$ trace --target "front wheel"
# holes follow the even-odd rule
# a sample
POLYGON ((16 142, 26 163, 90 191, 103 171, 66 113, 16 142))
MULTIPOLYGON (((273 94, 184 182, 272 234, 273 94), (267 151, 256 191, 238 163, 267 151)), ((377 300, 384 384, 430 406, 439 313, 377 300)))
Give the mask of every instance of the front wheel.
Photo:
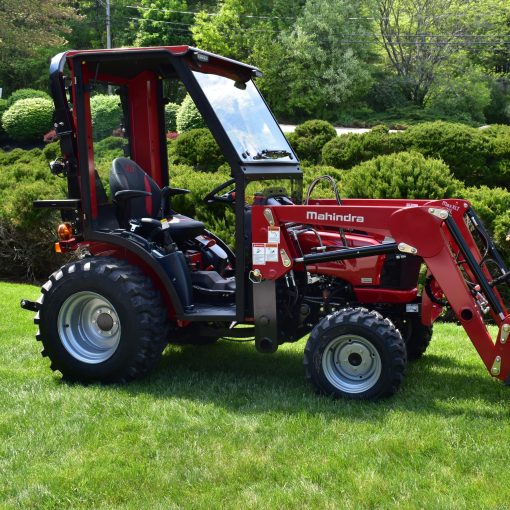
POLYGON ((87 382, 119 383, 142 377, 155 365, 167 343, 168 327, 166 312, 159 294, 155 289, 151 280, 142 273, 140 269, 123 261, 106 257, 92 257, 68 264, 53 274, 43 286, 39 310, 34 321, 39 325, 38 340, 42 340, 43 348, 42 354, 50 358, 52 370, 59 370, 66 379, 87 382))
POLYGON ((361 308, 346 308, 322 319, 313 329, 306 345, 304 357, 306 375, 320 393, 338 397, 345 397, 353 399, 374 399, 387 397, 395 393, 401 385, 407 361, 405 345, 400 334, 393 324, 376 312, 361 308))

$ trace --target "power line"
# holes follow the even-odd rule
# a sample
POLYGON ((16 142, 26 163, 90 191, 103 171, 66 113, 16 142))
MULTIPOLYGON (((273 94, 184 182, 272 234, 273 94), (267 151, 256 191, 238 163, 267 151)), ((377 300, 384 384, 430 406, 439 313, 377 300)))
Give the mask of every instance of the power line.
MULTIPOLYGON (((194 11, 186 11, 171 9, 166 9, 156 8, 137 6, 126 6, 127 8, 140 10, 151 11, 163 12, 167 13, 188 14, 194 15, 199 14, 210 16, 217 16, 221 13, 216 12, 194 11)), ((297 19, 294 17, 268 16, 238 14, 239 17, 251 18, 260 19, 297 19)))
MULTIPOLYGON (((510 41, 501 39, 487 40, 461 40, 427 41, 420 38, 424 37, 442 38, 447 39, 451 37, 455 37, 465 39, 477 39, 481 37, 489 38, 489 35, 457 34, 421 34, 417 35, 409 34, 402 34, 397 37, 395 42, 403 46, 480 46, 485 45, 489 46, 508 45, 510 41), (399 37, 404 37, 409 40, 399 41, 399 37)), ((360 33, 339 33, 332 32, 332 34, 338 37, 337 43, 342 44, 365 44, 369 42, 384 42, 385 38, 382 34, 360 33)), ((164 20, 157 20, 150 18, 140 18, 128 17, 124 19, 140 22, 144 22, 157 23, 175 26, 192 26, 194 23, 172 22, 164 20)), ((184 29, 174 28, 175 31, 189 33, 189 30, 184 29)), ((274 32, 270 30, 259 30, 257 31, 274 32)), ((274 34, 276 35, 283 32, 279 32, 274 34)))

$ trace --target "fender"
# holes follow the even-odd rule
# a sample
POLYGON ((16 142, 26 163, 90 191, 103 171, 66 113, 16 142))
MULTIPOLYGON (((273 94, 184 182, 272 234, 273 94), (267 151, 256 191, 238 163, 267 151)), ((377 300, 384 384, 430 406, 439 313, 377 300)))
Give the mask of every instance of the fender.
POLYGON ((174 285, 168 275, 154 257, 140 246, 129 240, 110 234, 90 231, 86 241, 80 244, 85 246, 91 243, 90 248, 92 253, 96 255, 101 254, 107 255, 110 252, 121 258, 126 259, 135 265, 143 266, 148 269, 154 282, 162 293, 163 298, 169 310, 169 315, 176 320, 181 320, 186 318, 183 307, 174 285))

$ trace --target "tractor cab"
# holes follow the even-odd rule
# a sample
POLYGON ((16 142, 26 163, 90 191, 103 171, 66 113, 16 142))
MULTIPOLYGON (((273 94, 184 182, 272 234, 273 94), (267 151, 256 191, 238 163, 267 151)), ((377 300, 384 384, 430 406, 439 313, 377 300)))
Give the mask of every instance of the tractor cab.
POLYGON ((54 207, 62 210, 63 220, 71 225, 72 235, 59 241, 61 251, 80 250, 95 256, 105 253, 122 255, 149 272, 168 299, 174 318, 180 321, 244 321, 247 316, 253 316, 252 301, 246 288, 250 285, 247 276, 251 258, 251 201, 258 203, 287 200, 286 187, 296 200, 300 200, 302 177, 297 158, 252 80, 261 74, 256 68, 186 46, 158 48, 70 51, 57 55, 52 61, 50 73, 51 87, 56 106, 56 126, 64 158, 53 163, 52 171, 67 177, 69 193, 67 201, 37 201, 37 207, 54 207), (172 208, 172 197, 189 191, 172 187, 172 170, 168 165, 164 112, 166 92, 185 86, 231 167, 231 179, 204 197, 207 204, 218 202, 234 207, 236 219, 236 247, 228 247, 201 222, 184 216, 172 208), (117 94, 122 108, 121 133, 125 141, 124 156, 112 160, 108 186, 99 177, 96 167, 94 145, 97 141, 91 108, 91 96, 107 88, 117 94), (273 187, 268 184, 283 181, 285 186, 273 187))

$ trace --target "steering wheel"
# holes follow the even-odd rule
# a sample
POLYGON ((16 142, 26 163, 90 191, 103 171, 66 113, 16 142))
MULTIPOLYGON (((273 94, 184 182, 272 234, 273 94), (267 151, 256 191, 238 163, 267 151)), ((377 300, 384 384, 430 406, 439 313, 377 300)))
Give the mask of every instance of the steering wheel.
POLYGON ((230 187, 235 183, 235 179, 233 178, 221 184, 215 188, 205 196, 203 200, 205 204, 209 205, 216 202, 226 203, 231 204, 235 202, 235 193, 236 189, 235 186, 228 191, 222 194, 223 195, 218 195, 219 192, 224 190, 230 187))

